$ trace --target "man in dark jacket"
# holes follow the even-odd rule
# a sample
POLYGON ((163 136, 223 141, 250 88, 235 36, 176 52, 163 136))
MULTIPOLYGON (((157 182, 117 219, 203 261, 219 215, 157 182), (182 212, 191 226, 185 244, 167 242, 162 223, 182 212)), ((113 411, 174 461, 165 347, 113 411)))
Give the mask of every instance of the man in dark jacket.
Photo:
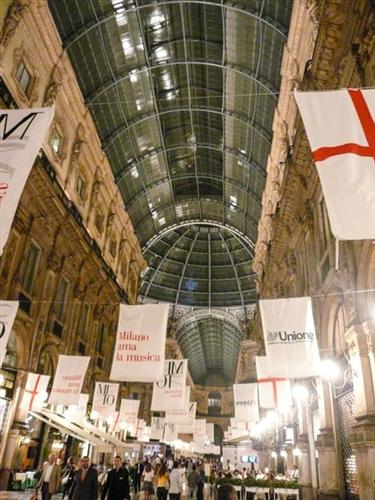
POLYGON ((134 467, 134 489, 135 493, 139 492, 141 489, 141 480, 144 469, 144 465, 140 457, 134 467))
POLYGON ((89 466, 89 458, 86 456, 82 457, 80 467, 75 474, 73 482, 72 487, 69 493, 69 499, 74 500, 97 500, 98 490, 98 476, 97 472, 93 467, 89 466))
POLYGON ((130 500, 129 485, 129 478, 128 471, 124 468, 121 467, 121 457, 117 456, 114 459, 114 468, 109 471, 108 474, 107 479, 103 487, 102 496, 101 495, 102 500, 106 500, 105 499, 108 492, 107 500, 130 500))

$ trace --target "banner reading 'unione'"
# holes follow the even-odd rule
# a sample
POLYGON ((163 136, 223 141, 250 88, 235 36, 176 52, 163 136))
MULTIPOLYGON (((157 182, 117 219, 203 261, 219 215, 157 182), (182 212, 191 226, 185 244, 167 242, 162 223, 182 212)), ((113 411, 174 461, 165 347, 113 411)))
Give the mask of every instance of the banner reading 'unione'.
POLYGON ((36 156, 46 135, 53 116, 53 108, 42 108, 38 109, 0 110, 0 255, 1 255, 9 234, 17 207, 23 190, 36 156))
POLYGON ((140 382, 154 382, 162 376, 164 367, 164 359, 166 332, 169 308, 169 304, 147 304, 130 306, 126 305, 120 305, 120 311, 116 342, 110 379, 119 381, 140 382))
POLYGON ((268 360, 269 376, 274 377, 299 378, 320 376, 320 359, 313 317, 311 299, 310 297, 298 297, 300 298, 280 299, 260 300, 260 308, 264 339, 268 360))

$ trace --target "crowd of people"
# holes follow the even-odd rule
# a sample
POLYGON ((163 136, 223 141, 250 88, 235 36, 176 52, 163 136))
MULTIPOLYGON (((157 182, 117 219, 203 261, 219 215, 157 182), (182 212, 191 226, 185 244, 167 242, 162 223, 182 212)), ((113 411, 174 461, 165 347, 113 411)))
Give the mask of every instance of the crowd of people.
MULTIPOLYGON (((66 465, 62 471, 57 463, 56 455, 52 453, 43 467, 35 489, 41 492, 42 500, 50 500, 52 495, 62 490, 63 494, 62 498, 70 500, 123 500, 131 498, 131 491, 137 494, 145 500, 149 500, 152 495, 156 495, 158 500, 166 500, 169 494, 169 500, 179 500, 182 495, 194 500, 203 500, 204 485, 208 483, 212 492, 212 485, 223 478, 242 479, 250 477, 258 479, 264 479, 275 480, 275 474, 267 468, 263 471, 257 470, 253 464, 241 470, 233 468, 229 460, 224 466, 219 460, 198 460, 194 458, 181 458, 175 461, 172 456, 165 460, 159 456, 139 458, 133 467, 127 462, 123 462, 120 456, 114 457, 113 466, 109 471, 98 471, 96 464, 90 463, 89 457, 83 456, 77 465, 73 458, 69 458, 66 465)), ((298 481, 299 475, 297 465, 288 475, 289 478, 298 481)), ((224 490, 218 496, 223 500, 224 490)))
POLYGON ((118 456, 114 458, 113 468, 100 474, 96 465, 90 462, 89 457, 82 457, 77 465, 73 458, 69 458, 66 465, 62 471, 57 463, 56 455, 51 453, 43 467, 36 488, 36 498, 39 491, 41 492, 42 500, 50 500, 54 494, 62 489, 63 497, 72 500, 123 500, 131 498, 131 485, 135 493, 142 494, 144 500, 148 500, 150 496, 156 494, 159 500, 167 500, 167 495, 172 500, 179 500, 185 488, 190 497, 199 500, 203 500, 203 490, 205 482, 208 478, 204 475, 206 471, 203 463, 194 463, 194 460, 175 460, 171 457, 167 460, 163 460, 158 456, 152 458, 139 459, 133 468, 118 456))

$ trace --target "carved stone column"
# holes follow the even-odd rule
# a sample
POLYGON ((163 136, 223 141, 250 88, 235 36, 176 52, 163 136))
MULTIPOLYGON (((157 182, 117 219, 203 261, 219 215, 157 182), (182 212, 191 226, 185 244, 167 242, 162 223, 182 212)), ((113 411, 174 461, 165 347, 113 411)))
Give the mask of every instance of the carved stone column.
POLYGON ((18 372, 15 380, 13 396, 7 420, 7 426, 2 441, 0 451, 1 468, 0 477, 0 490, 8 489, 7 488, 9 477, 17 447, 21 426, 17 424, 19 403, 20 403, 21 389, 25 376, 25 372, 18 372))
POLYGON ((318 379, 317 384, 318 400, 320 421, 319 432, 315 445, 319 455, 319 493, 321 498, 328 496, 331 498, 340 498, 340 487, 341 465, 340 466, 337 444, 335 440, 333 424, 333 414, 332 401, 328 384, 318 379))
POLYGON ((374 329, 367 323, 360 325, 355 325, 349 328, 345 335, 346 340, 349 346, 350 363, 353 371, 353 381, 355 409, 357 424, 353 427, 350 439, 353 448, 355 452, 357 469, 359 492, 360 498, 374 498, 375 494, 375 467, 371 466, 375 463, 375 376, 374 353, 374 329))
POLYGON ((310 410, 305 401, 300 401, 297 406, 299 435, 298 434, 297 445, 301 452, 299 459, 300 485, 301 483, 303 494, 303 499, 308 500, 315 498, 316 491, 314 491, 315 483, 312 471, 313 471, 312 467, 315 467, 315 463, 311 462, 312 451, 310 448, 312 439, 311 432, 311 426, 309 422, 310 416, 310 410))

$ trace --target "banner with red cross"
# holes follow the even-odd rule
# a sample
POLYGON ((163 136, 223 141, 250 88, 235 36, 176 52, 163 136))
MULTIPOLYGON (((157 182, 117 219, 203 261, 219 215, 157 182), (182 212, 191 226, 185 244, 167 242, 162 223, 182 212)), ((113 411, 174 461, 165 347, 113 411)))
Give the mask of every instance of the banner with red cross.
POLYGON ((266 356, 255 356, 256 364, 259 400, 259 406, 262 408, 269 409, 274 408, 280 410, 283 414, 290 408, 292 403, 291 386, 289 379, 282 377, 271 377, 268 365, 268 360, 266 356))
POLYGON ((343 90, 316 92, 295 92, 295 98, 306 130, 321 183, 333 235, 339 240, 352 240, 375 239, 375 90, 345 89, 343 90))
POLYGON ((20 407, 24 410, 31 411, 31 410, 40 409, 42 405, 48 397, 47 390, 50 377, 51 376, 32 373, 28 373, 25 387, 20 407))

